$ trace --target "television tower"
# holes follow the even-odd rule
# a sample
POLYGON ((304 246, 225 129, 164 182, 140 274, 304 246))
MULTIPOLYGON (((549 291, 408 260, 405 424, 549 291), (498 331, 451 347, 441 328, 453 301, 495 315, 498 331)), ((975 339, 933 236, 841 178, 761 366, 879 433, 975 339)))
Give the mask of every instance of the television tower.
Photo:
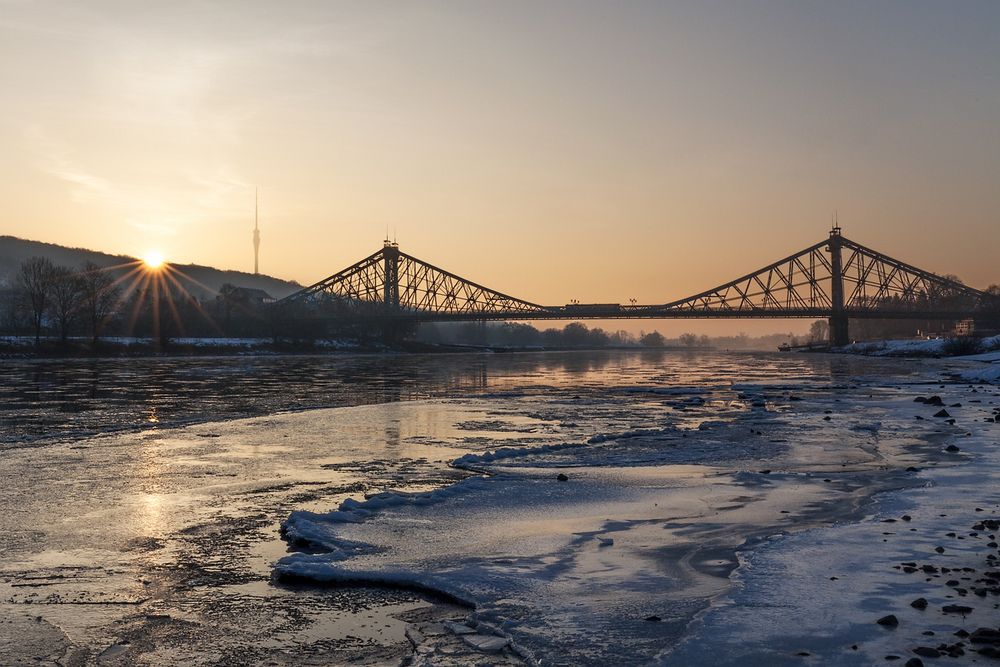
POLYGON ((259 275, 259 257, 260 235, 258 221, 258 192, 256 187, 255 189, 255 227, 253 233, 254 257, 254 275, 259 275))

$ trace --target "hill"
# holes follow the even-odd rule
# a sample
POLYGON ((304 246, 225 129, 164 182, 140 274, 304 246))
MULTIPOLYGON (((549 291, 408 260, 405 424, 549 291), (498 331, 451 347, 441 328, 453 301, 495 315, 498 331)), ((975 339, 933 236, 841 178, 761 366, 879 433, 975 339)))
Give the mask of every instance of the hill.
MULTIPOLYGON (((0 286, 14 284, 17 279, 17 273, 22 262, 30 257, 41 256, 50 259, 54 264, 76 268, 89 261, 101 266, 108 267, 137 262, 137 258, 121 255, 113 255, 92 250, 70 247, 0 235, 0 286)), ((171 264, 174 268, 192 280, 184 282, 187 289, 194 295, 202 298, 210 296, 226 283, 244 287, 260 289, 277 298, 281 298, 301 288, 298 283, 272 277, 193 264, 171 264)))

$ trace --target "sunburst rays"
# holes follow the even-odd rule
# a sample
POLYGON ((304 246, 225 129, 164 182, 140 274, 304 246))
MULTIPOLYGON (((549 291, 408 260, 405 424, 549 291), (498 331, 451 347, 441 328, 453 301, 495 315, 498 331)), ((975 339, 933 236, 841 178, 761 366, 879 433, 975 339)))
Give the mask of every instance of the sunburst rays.
POLYGON ((222 335, 224 331, 187 286, 197 287, 199 291, 214 295, 218 292, 159 257, 151 254, 141 259, 94 270, 112 274, 116 276, 105 289, 119 291, 113 310, 120 313, 123 307, 128 307, 124 333, 129 336, 135 335, 138 322, 144 311, 149 312, 151 337, 163 340, 171 332, 183 337, 192 322, 186 322, 179 305, 188 307, 217 334, 222 335))

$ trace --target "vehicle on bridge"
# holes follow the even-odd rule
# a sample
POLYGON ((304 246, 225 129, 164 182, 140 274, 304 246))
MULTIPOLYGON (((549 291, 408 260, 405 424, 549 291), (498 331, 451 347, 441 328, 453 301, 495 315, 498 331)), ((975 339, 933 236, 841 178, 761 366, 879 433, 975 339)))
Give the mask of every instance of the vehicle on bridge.
POLYGON ((618 312, 622 310, 621 304, 615 303, 568 303, 562 309, 568 314, 577 315, 593 314, 591 313, 601 314, 618 312))

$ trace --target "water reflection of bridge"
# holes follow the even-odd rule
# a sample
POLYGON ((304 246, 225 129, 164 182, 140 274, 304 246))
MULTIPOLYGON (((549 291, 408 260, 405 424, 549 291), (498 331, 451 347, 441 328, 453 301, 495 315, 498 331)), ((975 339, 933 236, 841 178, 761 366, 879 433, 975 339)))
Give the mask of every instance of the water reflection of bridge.
POLYGON ((956 281, 912 266, 849 240, 835 226, 827 239, 760 269, 707 291, 663 304, 573 303, 560 306, 546 306, 518 299, 467 280, 402 252, 395 243, 386 242, 382 249, 351 266, 277 302, 275 308, 286 316, 312 318, 371 318, 399 322, 503 320, 533 320, 723 318, 828 318, 832 344, 848 343, 848 319, 958 320, 977 317, 985 306, 985 293, 956 281))

